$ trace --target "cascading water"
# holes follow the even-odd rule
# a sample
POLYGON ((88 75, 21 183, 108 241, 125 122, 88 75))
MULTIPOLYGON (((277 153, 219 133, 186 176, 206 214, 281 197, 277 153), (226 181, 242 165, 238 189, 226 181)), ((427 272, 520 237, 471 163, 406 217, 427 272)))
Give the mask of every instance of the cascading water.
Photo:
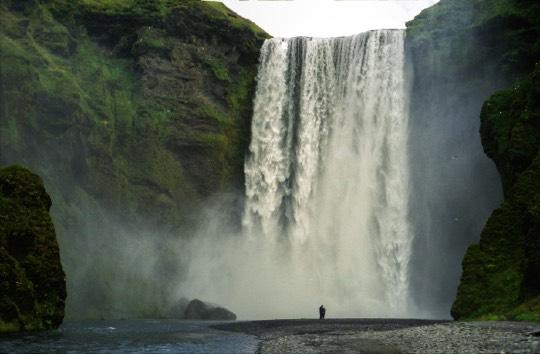
POLYGON ((280 260, 280 271, 279 291, 290 294, 302 284, 304 298, 314 296, 332 307, 334 314, 349 316, 354 315, 410 316, 408 274, 408 264, 411 251, 412 235, 408 224, 407 195, 408 182, 407 159, 407 96, 404 81, 404 32, 397 30, 379 30, 344 38, 328 39, 267 39, 262 49, 254 111, 250 152, 245 168, 246 184, 245 234, 260 245, 257 249, 273 249, 280 260))

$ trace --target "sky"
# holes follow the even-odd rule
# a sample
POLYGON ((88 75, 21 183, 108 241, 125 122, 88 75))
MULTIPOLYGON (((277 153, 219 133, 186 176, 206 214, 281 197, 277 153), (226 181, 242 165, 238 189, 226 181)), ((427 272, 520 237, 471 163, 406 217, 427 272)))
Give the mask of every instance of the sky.
POLYGON ((274 37, 290 37, 299 36, 322 37, 333 37, 350 35, 374 29, 382 29, 405 28, 405 22, 414 18, 421 10, 434 4, 439 0, 219 0, 243 17, 250 19, 274 37))

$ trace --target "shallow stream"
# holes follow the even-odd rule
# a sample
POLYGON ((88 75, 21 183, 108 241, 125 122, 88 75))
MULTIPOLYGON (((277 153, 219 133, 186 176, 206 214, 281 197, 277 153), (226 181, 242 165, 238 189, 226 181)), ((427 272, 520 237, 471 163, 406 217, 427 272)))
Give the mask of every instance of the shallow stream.
POLYGON ((0 353, 195 353, 228 353, 249 354, 256 353, 259 343, 255 336, 217 330, 208 326, 226 322, 207 322, 172 320, 116 320, 114 321, 66 321, 58 330, 38 333, 20 334, 0 337, 0 353))

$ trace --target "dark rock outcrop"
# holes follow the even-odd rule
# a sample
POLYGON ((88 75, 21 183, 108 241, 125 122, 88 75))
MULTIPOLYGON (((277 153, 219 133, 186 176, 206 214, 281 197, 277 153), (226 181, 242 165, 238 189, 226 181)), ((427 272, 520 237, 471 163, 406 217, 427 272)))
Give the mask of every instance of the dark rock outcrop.
POLYGON ((232 312, 224 308, 215 305, 209 304, 197 299, 193 299, 195 300, 190 301, 185 310, 184 315, 184 319, 199 320, 236 320, 236 315, 232 312))
POLYGON ((0 169, 0 332, 43 330, 59 327, 64 317, 64 303, 66 296, 66 286, 53 224, 49 215, 51 200, 46 192, 41 179, 24 168, 13 166, 0 169))

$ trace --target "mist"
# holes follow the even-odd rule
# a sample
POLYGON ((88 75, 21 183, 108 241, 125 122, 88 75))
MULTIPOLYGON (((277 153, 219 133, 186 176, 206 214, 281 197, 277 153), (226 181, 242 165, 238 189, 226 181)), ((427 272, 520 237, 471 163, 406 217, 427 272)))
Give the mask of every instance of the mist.
MULTIPOLYGON (((313 317, 320 303, 327 307, 329 317, 406 317, 447 318, 461 272, 461 259, 467 247, 478 239, 485 220, 501 199, 500 181, 492 162, 484 155, 477 132, 480 104, 496 85, 488 82, 457 105, 447 93, 456 89, 413 72, 402 45, 392 35, 400 31, 374 32, 338 39, 270 39, 263 48, 252 132, 252 145, 246 161, 246 196, 240 192, 212 197, 198 214, 195 229, 168 230, 141 219, 130 223, 116 216, 86 195, 75 201, 81 223, 59 230, 62 259, 66 269, 68 289, 67 318, 181 317, 187 301, 196 298, 223 306, 236 313, 240 319, 313 317), (394 71, 388 80, 403 76, 403 82, 380 81, 381 69, 394 71), (382 55, 398 62, 369 61, 382 55)), ((66 225, 66 219, 52 209, 58 225, 66 225)))
POLYGON ((411 305, 408 269, 413 238, 407 218, 408 173, 406 164, 407 102, 404 80, 404 31, 373 31, 336 39, 271 39, 263 46, 255 101, 250 152, 246 160, 246 192, 243 211, 233 201, 241 196, 215 196, 199 214, 196 229, 185 234, 145 228, 146 222, 139 220, 128 226, 97 206, 85 201, 79 206, 85 223, 78 227, 80 235, 76 241, 60 238, 68 279, 68 317, 110 317, 181 316, 186 299, 196 298, 227 307, 243 319, 312 317, 322 302, 329 310, 328 317, 412 317, 417 312, 411 305), (243 215, 241 228, 233 215, 243 215))
POLYGON ((313 317, 319 304, 325 304, 331 317, 412 317, 416 312, 410 305, 410 291, 407 276, 413 236, 407 221, 407 170, 406 165, 407 99, 405 95, 403 56, 404 31, 373 31, 354 36, 332 39, 303 38, 267 40, 262 49, 252 127, 252 141, 246 163, 246 196, 242 235, 218 239, 206 236, 221 231, 217 225, 195 239, 195 262, 191 262, 187 286, 193 293, 223 304, 238 312, 242 318, 313 317))
MULTIPOLYGON (((411 281, 414 301, 424 313, 437 317, 446 317, 455 297, 462 269, 461 262, 468 246, 478 241, 486 220, 502 201, 502 188, 499 175, 493 162, 484 153, 479 133, 481 108, 483 103, 493 92, 506 86, 508 82, 495 66, 471 60, 472 64, 465 65, 456 61, 454 52, 467 48, 469 57, 474 58, 479 55, 476 51, 483 47, 483 38, 469 35, 463 43, 457 41, 444 43, 445 39, 457 35, 437 29, 437 35, 422 43, 421 47, 407 46, 406 51, 407 80, 411 91, 408 158, 411 174, 409 205, 411 223, 415 237, 413 248, 415 256, 411 260, 411 281)), ((472 22, 477 11, 471 3, 460 2, 461 12, 447 21, 472 22)))
POLYGON ((478 239, 483 223, 500 200, 500 184, 494 167, 482 150, 477 132, 480 104, 494 86, 488 83, 457 106, 444 83, 422 79, 422 73, 414 72, 410 53, 405 52, 403 31, 377 31, 335 39, 271 39, 263 45, 254 108, 251 148, 246 160, 246 191, 214 196, 197 214, 196 228, 174 232, 140 220, 130 225, 87 200, 81 204, 84 223, 76 241, 61 238, 62 254, 68 277, 68 318, 182 317, 186 301, 196 298, 223 306, 235 312, 242 319, 314 317, 320 303, 327 307, 329 317, 400 317, 447 318, 459 279, 461 258, 467 246, 478 239))
MULTIPOLYGON (((66 275, 68 295, 66 302, 66 319, 168 317, 179 299, 171 297, 182 278, 186 260, 182 252, 185 247, 182 235, 175 235, 159 229, 142 227, 143 221, 130 225, 90 198, 85 198, 78 201, 77 207, 84 216, 79 219, 77 225, 70 225, 68 229, 64 229, 61 223, 56 222, 62 261, 66 275)), ((60 211, 55 209, 53 200, 52 216, 53 220, 61 218, 60 211)))

